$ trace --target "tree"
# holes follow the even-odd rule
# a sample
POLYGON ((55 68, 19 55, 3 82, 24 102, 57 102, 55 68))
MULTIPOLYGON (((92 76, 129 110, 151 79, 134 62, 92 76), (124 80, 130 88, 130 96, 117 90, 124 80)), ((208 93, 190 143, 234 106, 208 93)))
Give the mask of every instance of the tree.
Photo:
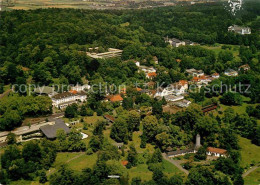
POLYGON ((205 160, 207 157, 206 152, 206 148, 204 147, 200 147, 194 157, 198 160, 205 160))
POLYGON ((152 111, 153 115, 159 116, 162 114, 162 110, 163 111, 161 102, 157 101, 155 101, 152 105, 152 111))
POLYGON ((130 146, 130 150, 129 150, 127 158, 128 162, 127 167, 130 168, 137 165, 137 159, 138 155, 134 145, 132 143, 130 146))
POLYGON ((150 161, 148 162, 153 163, 161 163, 162 161, 162 154, 160 149, 158 147, 154 152, 152 156, 150 161))
POLYGON ((45 172, 43 170, 40 174, 39 182, 43 184, 46 182, 47 182, 47 177, 45 172))
POLYGON ((142 183, 141 182, 141 178, 139 177, 136 177, 132 178, 132 180, 131 185, 141 185, 142 183))
POLYGON ((154 116, 147 116, 142 120, 144 133, 147 138, 147 140, 151 142, 152 141, 153 141, 158 131, 158 121, 156 117, 154 116))
POLYGON ((4 86, 1 82, 0 85, 0 94, 4 93, 4 86))
POLYGON ((181 176, 177 175, 172 175, 174 176, 171 176, 168 182, 169 185, 183 185, 183 180, 181 176))
POLYGON ((161 169, 156 168, 153 170, 153 174, 152 178, 155 182, 160 183, 161 182, 164 175, 161 169))
POLYGON ((15 144, 17 142, 16 139, 16 135, 15 134, 10 132, 7 136, 7 143, 8 145, 13 144, 15 144))
POLYGON ((258 125, 255 132, 252 142, 257 145, 260 146, 260 126, 258 125))
POLYGON ((123 99, 123 101, 122 105, 124 108, 124 109, 128 110, 133 108, 133 99, 131 97, 127 97, 123 99))
POLYGON ((128 140, 128 126, 126 120, 120 117, 118 118, 117 118, 112 126, 111 130, 110 137, 118 142, 122 142, 126 143, 128 140))
POLYGON ((60 169, 52 175, 50 177, 50 184, 53 185, 61 185, 59 184, 67 185, 71 185, 76 184, 77 180, 77 178, 73 171, 66 166, 65 165, 61 165, 60 169))
POLYGON ((35 141, 30 141, 26 143, 25 144, 22 151, 22 155, 24 159, 26 162, 30 161, 35 162, 39 162, 39 164, 41 160, 43 156, 42 157, 42 152, 40 147, 38 143, 35 141))
POLYGON ((78 110, 77 104, 74 104, 67 106, 65 110, 65 117, 69 118, 73 118, 77 116, 77 108, 78 110))
POLYGON ((220 102, 226 105, 241 105, 242 103, 242 99, 239 93, 227 92, 220 98, 220 102))
POLYGON ((129 132, 137 131, 139 130, 140 122, 140 115, 137 111, 133 110, 129 112, 127 121, 128 127, 129 132))

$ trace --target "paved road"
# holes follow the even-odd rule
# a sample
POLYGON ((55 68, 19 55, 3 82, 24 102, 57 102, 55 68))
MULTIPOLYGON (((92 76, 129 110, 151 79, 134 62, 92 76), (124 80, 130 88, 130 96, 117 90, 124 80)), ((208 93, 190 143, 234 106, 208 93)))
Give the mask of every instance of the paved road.
POLYGON ((188 175, 189 173, 189 171, 188 171, 181 166, 177 161, 173 160, 171 160, 164 152, 162 155, 164 159, 168 161, 174 165, 179 169, 184 172, 184 173, 188 175))
POLYGON ((250 174, 250 173, 254 171, 258 168, 259 168, 259 166, 255 166, 253 167, 244 173, 242 175, 243 178, 250 174))

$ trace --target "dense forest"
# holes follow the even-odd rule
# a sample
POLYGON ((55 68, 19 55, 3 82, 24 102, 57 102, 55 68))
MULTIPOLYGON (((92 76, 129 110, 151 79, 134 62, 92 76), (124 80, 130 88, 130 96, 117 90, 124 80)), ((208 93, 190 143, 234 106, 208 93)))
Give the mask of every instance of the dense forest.
MULTIPOLYGON (((9 134, 7 138, 8 145, 1 154, 0 182, 4 184, 23 179, 43 183, 47 181, 51 184, 125 184, 138 185, 190 185, 205 184, 244 185, 242 175, 244 170, 241 166, 241 157, 238 137, 246 138, 255 145, 260 145, 260 127, 258 123, 260 116, 260 52, 260 18, 260 7, 258 2, 244 3, 243 9, 235 17, 223 8, 223 3, 214 3, 189 6, 180 6, 138 10, 104 10, 44 9, 21 11, 1 12, 0 33, 0 95, 6 86, 26 84, 46 85, 61 84, 67 85, 81 83, 127 85, 126 92, 122 97, 122 103, 104 101, 106 93, 98 91, 87 93, 88 101, 68 106, 64 111, 65 119, 70 121, 74 119, 80 120, 82 127, 78 126, 67 135, 59 130, 56 139, 31 141, 18 145, 14 135, 9 134), (139 70, 134 61, 138 60, 143 65, 156 67, 157 75, 152 81, 166 85, 183 80, 191 81, 191 77, 186 74, 185 70, 190 68, 201 69, 207 74, 220 73, 220 78, 214 80, 209 85, 202 87, 200 92, 191 92, 185 97, 193 102, 188 108, 171 115, 162 109, 167 103, 165 99, 158 100, 138 91, 134 84, 152 82, 139 70), (186 155, 190 161, 182 165, 190 172, 187 177, 177 175, 171 176, 164 174, 162 152, 188 149, 193 144, 199 132, 202 146, 194 156, 186 155), (49 169, 54 166, 54 162, 58 154, 63 153, 79 152, 86 157, 96 156, 93 168, 86 168, 76 173, 64 164, 50 173, 49 169), (89 48, 97 47, 104 52, 109 48, 123 49, 122 58, 96 59, 88 57, 85 52, 89 48), (228 157, 221 157, 205 165, 191 163, 206 160, 206 150, 208 146, 221 148, 228 151, 228 157), (140 164, 145 165, 152 176, 150 180, 145 181, 139 177, 129 178, 129 171, 140 164), (187 46, 172 48, 164 42, 165 37, 191 40, 200 44, 195 46, 187 46), (232 24, 251 27, 252 35, 240 35, 226 30, 232 24), (227 68, 237 69, 247 63, 251 69, 247 71, 240 70, 238 76, 234 77, 222 75, 227 68), (201 107, 213 104, 223 108, 214 113, 204 114, 201 107), (248 99, 244 112, 239 112, 233 108, 243 105, 243 99, 248 99), (222 91, 213 88, 223 83, 228 85, 232 88, 222 91), (103 115, 112 115, 116 117, 113 123, 109 123, 103 119, 103 115), (93 124, 85 120, 94 115, 102 119, 93 124), (249 93, 237 86, 241 83, 251 85, 249 93), (80 130, 88 133, 88 140, 81 140, 80 130), (134 135, 138 133, 140 141, 137 151, 134 135), (124 147, 119 150, 112 142, 123 143, 124 147), (119 175, 121 179, 108 179, 111 174, 119 175), (152 60, 155 55, 158 59, 158 65, 152 60), (218 47, 219 52, 209 49, 211 47, 218 47), (148 146, 152 146, 153 151, 146 151, 148 146), (127 160, 125 167, 120 163, 127 160), (216 91, 206 92, 208 88, 216 91)), ((11 130, 21 125, 25 117, 36 117, 52 113, 52 102, 48 96, 30 96, 26 90, 11 93, 0 101, 0 131, 11 130)))

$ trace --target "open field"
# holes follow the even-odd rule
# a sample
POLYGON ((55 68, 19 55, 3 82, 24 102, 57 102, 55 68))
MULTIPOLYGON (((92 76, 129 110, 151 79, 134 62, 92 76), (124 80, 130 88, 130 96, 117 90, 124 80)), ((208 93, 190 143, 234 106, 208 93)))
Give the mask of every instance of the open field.
POLYGON ((260 168, 257 169, 244 178, 245 185, 259 185, 260 183, 260 168))
MULTIPOLYGON (((224 50, 225 49, 220 48, 225 44, 216 44, 215 46, 211 46, 205 45, 201 47, 214 51, 216 54, 217 56, 219 53, 219 52, 224 50)), ((237 45, 227 45, 225 46, 229 46, 233 48, 231 50, 227 49, 226 49, 227 51, 231 51, 236 58, 239 54, 239 46, 237 45)))
POLYGON ((259 163, 260 161, 260 146, 255 145, 251 143, 251 141, 245 138, 243 138, 239 136, 239 145, 241 148, 241 155, 242 157, 241 166, 244 167, 248 166, 253 163, 259 163))

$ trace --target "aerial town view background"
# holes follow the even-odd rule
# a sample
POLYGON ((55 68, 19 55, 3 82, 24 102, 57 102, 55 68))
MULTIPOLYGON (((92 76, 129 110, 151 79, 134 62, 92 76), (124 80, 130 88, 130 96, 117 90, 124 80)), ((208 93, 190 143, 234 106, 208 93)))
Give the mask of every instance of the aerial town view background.
POLYGON ((26 184, 65 185, 227 185, 260 185, 260 2, 252 0, 206 1, 90 1, 48 0, 6 0, 1 2, 0 23, 0 184, 22 185, 26 184))

